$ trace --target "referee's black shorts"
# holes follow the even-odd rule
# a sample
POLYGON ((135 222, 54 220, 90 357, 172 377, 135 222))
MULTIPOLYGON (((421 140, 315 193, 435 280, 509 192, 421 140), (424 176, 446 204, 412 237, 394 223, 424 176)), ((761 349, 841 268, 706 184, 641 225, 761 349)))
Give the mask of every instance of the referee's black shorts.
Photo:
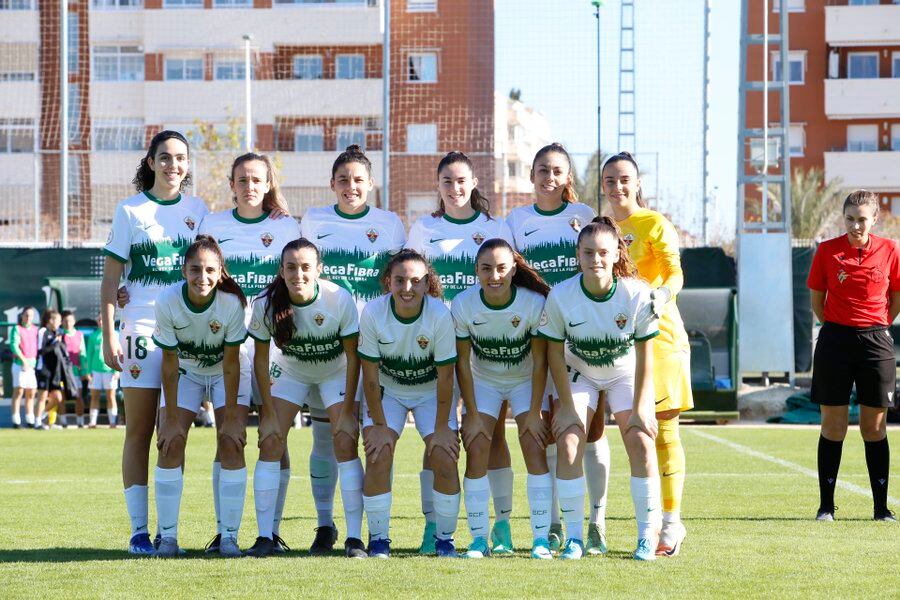
POLYGON ((893 405, 896 382, 896 365, 893 339, 887 327, 882 325, 865 328, 856 328, 825 321, 819 333, 814 355, 811 397, 812 401, 821 405, 834 406, 848 405, 853 384, 856 384, 858 404, 879 408, 888 408, 893 405))

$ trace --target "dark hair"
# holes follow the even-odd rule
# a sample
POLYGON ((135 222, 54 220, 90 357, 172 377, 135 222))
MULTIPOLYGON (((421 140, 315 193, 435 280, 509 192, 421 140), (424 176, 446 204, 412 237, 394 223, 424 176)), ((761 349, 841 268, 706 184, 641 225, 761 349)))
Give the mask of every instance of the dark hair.
MULTIPOLYGON (((263 197, 262 207, 264 211, 269 212, 277 208, 282 210, 285 214, 289 212, 275 175, 274 167, 270 159, 267 155, 250 152, 239 156, 233 161, 230 171, 229 179, 233 184, 234 178, 234 171, 240 165, 246 162, 255 161, 259 161, 265 164, 267 171, 267 182, 271 189, 263 197)), ((233 199, 236 204, 237 200, 235 196, 233 199)))
POLYGON ((379 277, 383 293, 390 293, 390 279, 392 270, 395 266, 408 261, 414 261, 419 262, 425 266, 427 272, 426 277, 428 281, 428 286, 427 295, 441 299, 443 298, 443 288, 439 277, 430 262, 420 253, 412 249, 404 248, 390 258, 383 268, 379 277))
POLYGON ((571 157, 563 145, 557 142, 554 142, 543 147, 536 153, 532 163, 530 175, 534 178, 534 165, 544 156, 551 153, 559 153, 565 157, 569 168, 569 176, 562 194, 562 200, 569 202, 578 202, 578 196, 575 188, 573 175, 574 171, 571 157))
MULTIPOLYGON (((641 173, 640 172, 638 165, 632 154, 626 151, 623 151, 608 158, 603 165, 601 172, 601 181, 597 183, 599 186, 602 182, 602 173, 608 166, 617 162, 625 161, 633 165, 637 174, 641 173)), ((647 208, 647 205, 642 196, 642 191, 639 186, 636 192, 636 201, 639 207, 643 208, 647 208)))
POLYGON ((516 269, 512 279, 512 284, 518 287, 525 288, 540 294, 545 297, 550 293, 550 286, 546 283, 537 271, 531 267, 525 259, 505 240, 501 238, 493 238, 483 242, 479 248, 475 258, 476 270, 480 258, 484 252, 500 248, 505 249, 511 253, 516 269))
POLYGON ((74 318, 74 311, 70 310, 62 310, 60 314, 63 321, 66 317, 71 316, 74 318))
MULTIPOLYGON (((474 178, 474 165, 467 155, 458 151, 452 151, 445 155, 439 162, 436 173, 439 179, 442 170, 446 167, 452 164, 462 163, 466 165, 472 173, 474 178)), ((490 201, 475 187, 472 191, 469 200, 472 207, 475 211, 485 214, 488 219, 492 218, 490 212, 490 201)), ((431 216, 438 217, 445 215, 445 208, 443 200, 439 194, 439 207, 431 216)))
POLYGON ((17 318, 18 325, 23 326, 24 317, 26 313, 30 310, 36 311, 35 307, 31 306, 25 306, 20 312, 17 318))
POLYGON ((264 324, 271 332, 273 341, 278 348, 283 348, 291 339, 296 331, 292 306, 287 285, 281 272, 281 267, 284 263, 284 254, 290 251, 297 251, 303 249, 311 249, 315 254, 317 263, 321 263, 319 250, 310 240, 301 237, 292 241, 285 245, 281 252, 280 267, 276 276, 260 295, 260 299, 265 298, 263 314, 265 319, 272 319, 268 324, 264 324))
POLYGON ((46 328, 48 326, 49 322, 54 316, 58 316, 60 313, 56 310, 52 308, 46 308, 41 315, 40 323, 42 327, 46 328))
POLYGON ((236 295, 243 307, 247 307, 247 300, 240 286, 231 276, 227 269, 226 262, 222 252, 215 238, 206 234, 199 234, 185 252, 184 260, 185 266, 191 260, 197 256, 202 249, 216 254, 221 267, 221 273, 220 280, 216 283, 216 288, 224 292, 236 295))
MULTIPOLYGON (((155 160, 156 151, 161 143, 169 139, 175 139, 184 143, 188 151, 188 156, 190 156, 190 146, 186 138, 179 132, 171 130, 165 130, 156 134, 151 140, 147 153, 140 161, 135 175, 132 182, 138 192, 143 192, 149 190, 153 187, 155 179, 155 174, 149 165, 149 160, 155 160)), ((192 177, 189 171, 180 184, 180 191, 184 191, 191 182, 192 177)))
POLYGON ((370 179, 372 178, 372 167, 371 162, 367 157, 362 149, 359 145, 354 144, 346 147, 345 151, 338 155, 333 164, 331 177, 333 180, 339 167, 345 164, 353 163, 357 163, 361 164, 365 167, 370 179))
POLYGON ((846 198, 842 207, 842 214, 846 212, 846 209, 850 206, 863 206, 867 205, 874 207, 874 213, 877 217, 880 209, 880 203, 877 195, 873 192, 864 189, 860 189, 850 193, 846 198))
POLYGON ((605 233, 612 235, 616 239, 620 256, 618 261, 613 265, 613 275, 618 278, 636 277, 638 272, 635 264, 630 257, 628 247, 625 242, 618 226, 612 218, 607 216, 597 216, 589 224, 582 228, 578 235, 576 247, 580 247, 581 242, 583 238, 589 235, 594 235, 605 233))

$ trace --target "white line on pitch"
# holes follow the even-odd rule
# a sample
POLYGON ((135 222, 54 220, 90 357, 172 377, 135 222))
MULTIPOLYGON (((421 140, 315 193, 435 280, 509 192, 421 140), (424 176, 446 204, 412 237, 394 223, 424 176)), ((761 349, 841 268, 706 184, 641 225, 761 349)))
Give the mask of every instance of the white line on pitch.
MULTIPOLYGON (((753 449, 695 428, 685 428, 685 430, 702 438, 722 444, 740 453, 770 462, 818 480, 818 474, 815 470, 809 469, 800 465, 753 449)), ((871 490, 839 479, 836 486, 872 499, 871 490)), ((900 505, 900 499, 888 496, 886 501, 895 505, 900 505)))

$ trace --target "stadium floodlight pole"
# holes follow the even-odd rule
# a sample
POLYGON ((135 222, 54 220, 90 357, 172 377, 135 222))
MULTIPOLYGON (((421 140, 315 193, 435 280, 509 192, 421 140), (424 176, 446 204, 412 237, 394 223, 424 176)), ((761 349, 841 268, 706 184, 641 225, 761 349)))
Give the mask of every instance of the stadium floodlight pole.
POLYGON ((703 87, 703 113, 702 117, 703 123, 702 154, 702 234, 704 246, 709 244, 708 234, 709 206, 710 201, 708 187, 709 172, 708 167, 709 141, 709 126, 708 122, 709 108, 709 89, 710 85, 709 74, 709 56, 710 28, 709 18, 711 6, 711 0, 705 0, 703 9, 704 13, 703 21, 704 25, 703 87))
POLYGON ((383 164, 382 177, 382 210, 390 210, 390 87, 391 71, 390 67, 391 49, 390 29, 391 30, 390 0, 381 0, 381 9, 383 41, 382 68, 383 95, 382 138, 382 160, 383 164))
POLYGON ((601 33, 600 8, 603 4, 602 0, 592 0, 591 4, 595 9, 594 15, 597 23, 597 213, 601 214, 601 201, 602 197, 601 190, 601 129, 601 64, 600 60, 601 54, 601 33))
POLYGON ((68 246, 68 183, 69 179, 68 166, 69 149, 68 145, 69 139, 69 97, 68 64, 69 37, 68 24, 68 0, 60 0, 60 21, 61 25, 60 46, 60 109, 61 113, 60 122, 60 174, 61 244, 64 249, 68 246))
POLYGON ((246 152, 251 152, 253 147, 252 142, 252 127, 251 112, 252 108, 251 101, 251 63, 250 59, 251 51, 251 41, 254 39, 252 34, 247 33, 243 35, 244 45, 244 62, 245 72, 244 76, 245 88, 245 148, 246 152))

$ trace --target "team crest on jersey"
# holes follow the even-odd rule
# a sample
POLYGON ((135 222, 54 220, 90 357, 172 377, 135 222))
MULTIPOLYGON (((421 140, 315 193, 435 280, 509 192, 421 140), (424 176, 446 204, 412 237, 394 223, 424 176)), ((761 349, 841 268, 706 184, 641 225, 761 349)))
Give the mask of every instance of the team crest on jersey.
POLYGON ((548 316, 546 312, 547 311, 542 311, 541 318, 540 316, 539 326, 544 326, 548 324, 549 320, 548 316))
POLYGON ((841 269, 837 274, 837 277, 840 283, 843 283, 848 277, 849 276, 845 270, 841 269))
POLYGON ((419 345, 421 349, 425 350, 428 346, 430 341, 426 336, 422 335, 420 335, 417 339, 418 345, 419 345))
POLYGON ((220 329, 221 329, 222 325, 218 320, 214 319, 213 320, 209 322, 209 327, 211 331, 213 334, 217 334, 220 329))
POLYGON ((629 247, 630 247, 632 243, 633 243, 635 238, 633 234, 632 233, 628 233, 623 236, 623 240, 628 248, 629 247))
POLYGON ((518 327, 521 321, 521 319, 519 315, 514 315, 510 321, 514 328, 518 327))
POLYGON ((273 242, 274 238, 270 233, 266 232, 262 234, 261 233, 260 239, 262 242, 264 246, 268 248, 271 244, 273 242))
POLYGON ((480 246, 484 240, 486 238, 479 232, 475 232, 472 236, 473 241, 478 245, 480 246))
POLYGON ((195 222, 189 215, 184 218, 184 222, 192 232, 195 228, 196 223, 195 222))
POLYGON ((261 329, 260 328, 260 321, 257 319, 253 319, 250 325, 250 329, 255 330, 253 331, 261 329))
POLYGON ((141 375, 142 369, 140 365, 136 364, 132 364, 129 368, 129 373, 131 374, 132 378, 136 380, 141 375))
POLYGON ((314 317, 314 321, 315 321, 317 325, 321 327, 325 319, 325 316, 321 313, 317 313, 314 317))
POLYGON ((379 234, 377 230, 373 228, 370 228, 366 233, 366 235, 370 242, 373 243, 376 241, 379 236, 379 234))
POLYGON ((582 228, 580 220, 576 217, 572 217, 574 218, 570 219, 569 224, 572 228, 574 231, 579 232, 582 228))
POLYGON ((627 323, 628 319, 626 313, 618 313, 615 317, 616 324, 620 330, 624 329, 627 323))

